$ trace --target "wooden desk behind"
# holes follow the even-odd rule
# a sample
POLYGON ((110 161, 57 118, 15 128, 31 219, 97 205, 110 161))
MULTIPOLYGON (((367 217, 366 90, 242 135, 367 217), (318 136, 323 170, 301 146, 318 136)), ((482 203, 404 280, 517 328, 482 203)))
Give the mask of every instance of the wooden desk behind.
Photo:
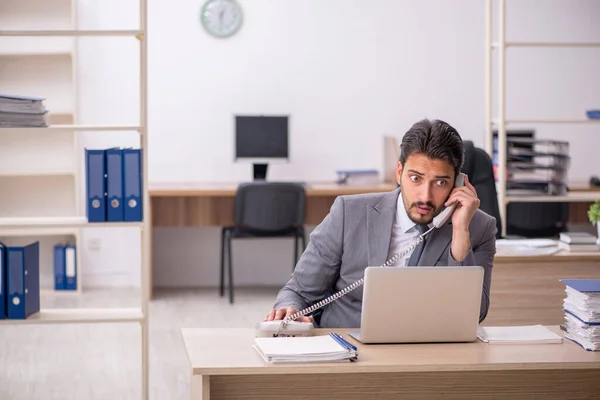
MULTIPOLYGON (((150 238, 154 237, 151 229, 155 227, 219 227, 233 224, 234 199, 238 184, 234 183, 154 183, 149 186, 150 204, 150 238)), ((306 216, 306 225, 317 225, 326 217, 336 197, 341 195, 391 191, 396 188, 396 184, 360 185, 345 185, 330 183, 308 182, 306 190, 307 197, 306 216)), ((149 280, 149 292, 152 299, 153 288, 151 272, 149 280)), ((152 254, 149 261, 152 272, 152 254)))
MULTIPOLYGON (((234 197, 238 184, 234 183, 150 183, 149 192, 152 205, 152 225, 160 227, 191 226, 223 226, 232 224, 232 220, 234 197)), ((329 182, 309 182, 306 190, 307 198, 306 221, 307 225, 318 225, 328 213, 331 206, 336 197, 340 195, 390 191, 395 189, 396 185, 392 183, 383 183, 375 185, 343 185, 329 182)), ((587 223, 587 210, 591 202, 572 202, 570 206, 570 223, 587 223)), ((592 187, 585 183, 572 183, 569 188, 574 192, 581 193, 597 192, 600 200, 600 187, 592 187)))
MULTIPOLYGON (((164 184, 151 184, 149 190, 152 206, 152 225, 157 227, 176 226, 220 226, 231 225, 233 221, 234 198, 238 184, 232 183, 166 183, 164 184)), ((393 184, 365 185, 343 185, 332 183, 320 183, 308 183, 306 190, 307 199, 306 220, 306 225, 318 225, 328 213, 336 197, 341 195, 391 191, 397 187, 393 184)))
POLYGON ((564 315, 562 307, 566 294, 564 284, 559 281, 563 279, 598 279, 600 275, 600 254, 596 253, 573 254, 565 253, 560 253, 549 256, 528 256, 524 257, 506 256, 496 256, 492 272, 490 303, 490 309, 483 325, 527 325, 531 324, 558 325, 564 323, 564 315))
MULTIPOLYGON (((555 255, 519 257, 511 256, 496 256, 492 280, 492 305, 486 323, 538 323, 552 325, 563 323, 557 306, 562 300, 564 292, 559 280, 565 278, 594 278, 600 276, 600 253, 570 254, 564 252, 555 255)), ((150 185, 151 213, 151 227, 221 226, 232 223, 233 205, 237 183, 155 183, 150 185)), ((328 213, 335 197, 339 195, 390 191, 396 188, 396 184, 364 185, 344 185, 314 182, 307 185, 307 225, 318 225, 328 213)), ((150 293, 152 293, 152 278, 150 278, 150 293)), ((582 184, 579 190, 587 190, 582 184)))
MULTIPOLYGON (((335 330, 358 347, 359 361, 351 363, 295 364, 266 364, 252 347, 254 336, 254 329, 182 329, 182 335, 190 366, 191 375, 190 379, 191 399, 213 400, 224 399, 366 399, 489 399, 493 398, 516 399, 542 398, 547 399, 596 399, 600 390, 600 352, 588 352, 567 339, 561 344, 535 345, 488 345, 481 342, 450 344, 425 344, 363 345, 346 335, 344 330, 335 330)), ((327 334, 330 330, 318 330, 319 334, 327 334)), ((552 327, 553 332, 562 333, 557 327, 552 327)))

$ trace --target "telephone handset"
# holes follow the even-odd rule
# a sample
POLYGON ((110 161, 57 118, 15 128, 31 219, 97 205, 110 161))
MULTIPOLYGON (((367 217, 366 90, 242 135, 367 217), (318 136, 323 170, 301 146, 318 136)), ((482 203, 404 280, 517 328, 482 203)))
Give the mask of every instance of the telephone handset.
MULTIPOLYGON (((288 316, 282 320, 266 321, 259 324, 256 329, 256 336, 270 336, 274 337, 283 336, 310 336, 312 333, 313 324, 309 322, 297 322, 296 319, 311 313, 325 306, 342 297, 348 293, 363 285, 364 281, 364 277, 345 288, 313 305, 288 316)), ((416 248, 424 239, 424 237, 434 229, 443 226, 451 216, 456 204, 454 203, 447 207, 432 220, 433 227, 420 235, 410 246, 399 253, 395 254, 392 258, 385 262, 381 267, 388 267, 394 264, 398 259, 416 248)), ((464 182, 465 174, 459 173, 456 178, 454 187, 460 187, 464 186, 464 182)))

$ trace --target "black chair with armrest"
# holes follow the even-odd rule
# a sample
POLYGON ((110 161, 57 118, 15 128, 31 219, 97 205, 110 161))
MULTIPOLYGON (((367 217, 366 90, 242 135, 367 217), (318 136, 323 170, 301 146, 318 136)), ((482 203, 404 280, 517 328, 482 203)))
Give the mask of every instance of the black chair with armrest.
POLYGON ((304 227, 306 204, 306 195, 304 187, 298 183, 276 182, 252 182, 242 184, 238 187, 234 201, 234 226, 223 227, 221 234, 220 291, 220 295, 224 297, 224 286, 225 258, 227 258, 229 295, 230 303, 233 303, 234 295, 232 267, 231 244, 233 238, 257 238, 294 237, 294 262, 292 268, 292 272, 298 260, 298 240, 302 239, 302 249, 306 249, 306 240, 304 227))
POLYGON ((482 149, 475 147, 472 141, 463 141, 465 156, 462 172, 468 175, 469 181, 475 189, 480 200, 480 209, 496 219, 497 231, 496 239, 501 238, 502 232, 502 228, 495 180, 492 160, 486 152, 482 149))

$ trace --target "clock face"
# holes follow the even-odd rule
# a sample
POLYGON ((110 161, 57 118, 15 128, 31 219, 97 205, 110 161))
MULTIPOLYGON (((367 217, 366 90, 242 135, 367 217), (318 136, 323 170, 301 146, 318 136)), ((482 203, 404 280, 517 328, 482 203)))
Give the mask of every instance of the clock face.
POLYGON ((240 27, 242 20, 242 12, 240 7, 235 0, 207 0, 202 9, 201 21, 204 27, 211 35, 218 37, 227 37, 233 35, 240 27))

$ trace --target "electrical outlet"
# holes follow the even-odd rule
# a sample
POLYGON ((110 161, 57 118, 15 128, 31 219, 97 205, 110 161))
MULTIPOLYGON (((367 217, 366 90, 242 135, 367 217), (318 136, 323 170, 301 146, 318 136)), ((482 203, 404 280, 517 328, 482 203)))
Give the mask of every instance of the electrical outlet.
POLYGON ((101 239, 99 238, 93 238, 88 241, 88 246, 89 250, 100 250, 101 246, 101 239))

